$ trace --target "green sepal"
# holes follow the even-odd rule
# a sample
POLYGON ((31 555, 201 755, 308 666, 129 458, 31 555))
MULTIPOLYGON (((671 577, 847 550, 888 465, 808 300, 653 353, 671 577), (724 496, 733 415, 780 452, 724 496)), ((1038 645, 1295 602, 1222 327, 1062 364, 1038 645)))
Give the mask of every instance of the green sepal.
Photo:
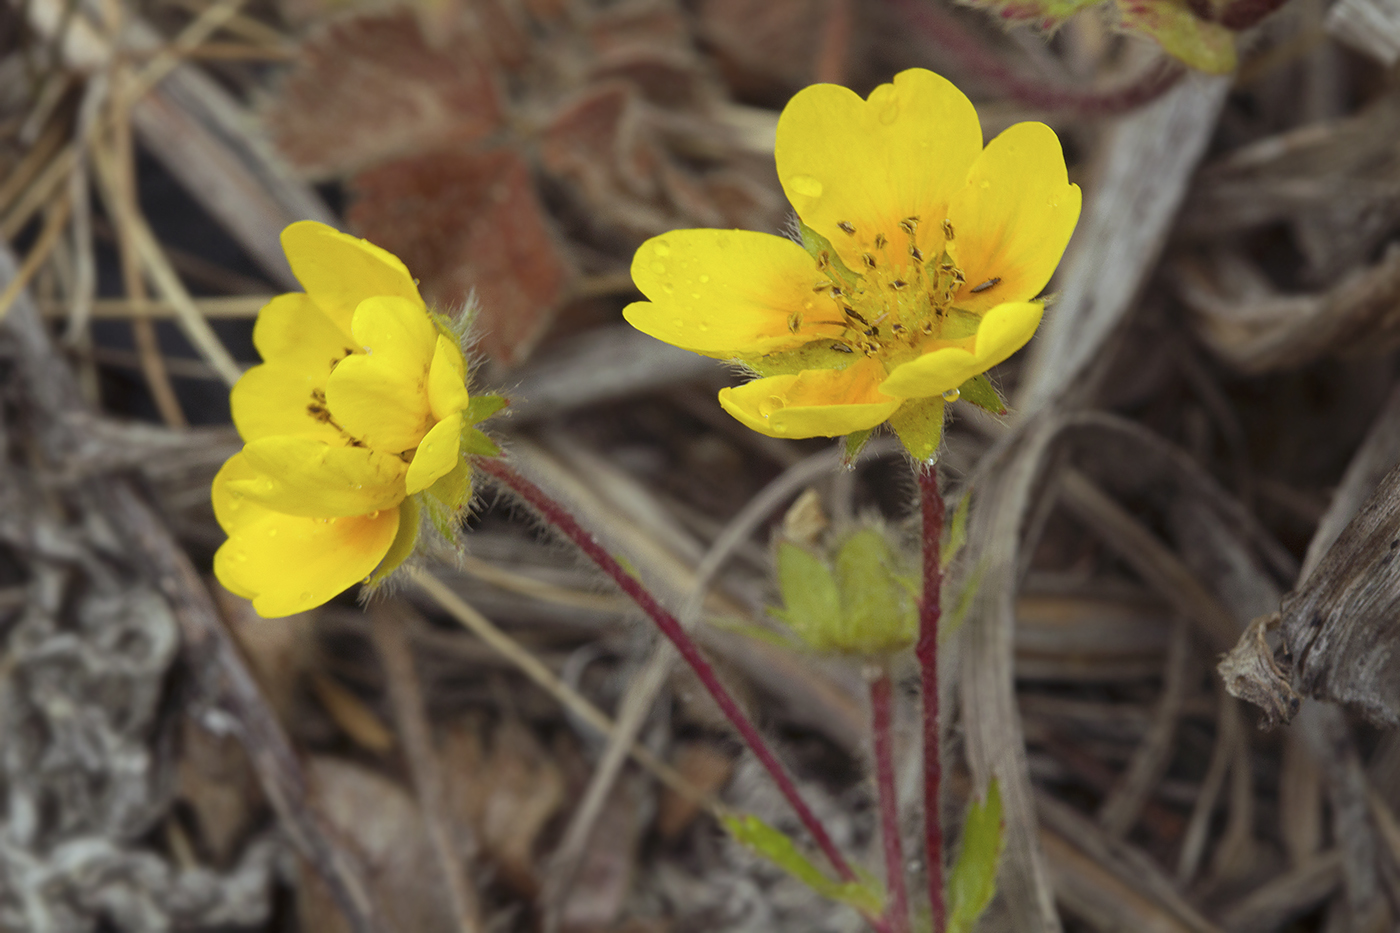
POLYGON ((968 402, 994 415, 1006 415, 1006 406, 1004 401, 985 373, 981 373, 964 382, 959 388, 959 400, 968 402))
POLYGON ((843 649, 871 655, 902 649, 913 643, 918 627, 918 589, 912 578, 897 573, 895 556, 883 533, 876 528, 866 527, 855 532, 844 542, 836 556, 836 571, 841 593, 844 625, 840 631, 843 649))
POLYGON ((890 424, 912 458, 917 462, 928 464, 936 461, 944 423, 945 404, 943 398, 935 396, 930 398, 910 399, 904 402, 889 419, 890 424))
POLYGON ((460 513, 460 509, 451 507, 435 497, 429 496, 422 499, 424 509, 430 522, 442 539, 457 547, 461 544, 457 528, 457 523, 460 513))
POLYGON ((471 473, 470 466, 464 458, 459 458, 458 462, 447 473, 440 477, 424 491, 443 506, 454 512, 461 509, 471 497, 471 473))
POLYGON ((412 553, 416 545, 419 533, 420 513, 417 497, 410 497, 403 500, 399 507, 399 523, 396 535, 380 563, 365 581, 367 586, 372 588, 376 586, 397 569, 412 553))
POLYGON ((947 540, 942 545, 940 552, 940 568, 945 569, 949 566, 966 542, 967 536, 968 517, 970 512, 971 492, 969 487, 959 501, 948 527, 947 540))
POLYGON ((829 240, 799 220, 799 230, 803 246, 818 263, 819 268, 828 263, 827 268, 822 270, 837 278, 843 286, 853 289, 861 277, 845 265, 838 252, 829 240))
POLYGON ((841 594, 833 574, 822 560, 804 548, 789 541, 781 541, 778 546, 776 558, 777 581, 784 604, 784 608, 771 610, 772 614, 789 627, 800 640, 816 650, 828 649, 842 624, 841 594))
POLYGON ((469 424, 476 424, 492 416, 508 405, 509 401, 505 397, 494 394, 472 395, 464 414, 464 420, 469 424))
POLYGON ((880 917, 884 908, 884 893, 877 881, 867 878, 861 881, 839 882, 827 877, 801 853, 789 837, 752 815, 741 817, 725 816, 721 819, 726 828, 735 839, 784 870, 820 895, 837 902, 849 905, 869 917, 880 917))
POLYGON ((500 456, 501 448, 483 432, 473 427, 467 426, 462 433, 461 442, 461 448, 464 454, 491 457, 500 456))
POLYGON ((872 428, 851 433, 845 437, 844 442, 842 460, 844 466, 850 467, 857 459, 874 433, 874 429, 872 428))
POLYGON ((971 933, 995 893, 997 873, 1005 841, 1001 798, 997 781, 993 778, 988 785, 985 800, 971 804, 964 824, 959 854, 947 883, 948 912, 945 933, 971 933))

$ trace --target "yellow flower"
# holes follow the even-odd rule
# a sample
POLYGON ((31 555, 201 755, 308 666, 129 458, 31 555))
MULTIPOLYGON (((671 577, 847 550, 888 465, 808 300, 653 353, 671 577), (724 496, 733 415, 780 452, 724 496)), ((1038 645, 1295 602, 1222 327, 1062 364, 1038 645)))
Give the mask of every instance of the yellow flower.
POLYGON ((470 469, 465 455, 475 444, 463 352, 445 321, 429 313, 409 272, 395 256, 367 242, 314 222, 299 222, 283 231, 282 243, 293 271, 307 291, 278 296, 260 311, 253 338, 264 362, 245 373, 229 397, 234 421, 246 446, 222 467, 211 489, 216 516, 229 538, 215 555, 215 575, 230 590, 250 599, 263 617, 283 616, 320 605, 362 579, 380 579, 413 552, 422 509, 444 530, 470 497, 470 469))
POLYGON ((762 378, 719 393, 727 412, 758 432, 777 437, 859 435, 889 420, 913 454, 931 457, 930 432, 942 423, 943 393, 995 398, 972 381, 1023 346, 1037 328, 1044 307, 1034 299, 1049 281, 1077 222, 1081 203, 1079 187, 1069 183, 1059 140, 1043 123, 1019 123, 984 147, 976 111, 966 97, 943 77, 915 68, 874 90, 866 101, 842 86, 815 84, 793 97, 777 122, 776 159, 779 178, 801 222, 803 243, 759 232, 698 229, 675 231, 646 241, 636 253, 631 274, 648 301, 633 303, 624 312, 629 323, 658 339, 710 356, 741 361, 762 378))

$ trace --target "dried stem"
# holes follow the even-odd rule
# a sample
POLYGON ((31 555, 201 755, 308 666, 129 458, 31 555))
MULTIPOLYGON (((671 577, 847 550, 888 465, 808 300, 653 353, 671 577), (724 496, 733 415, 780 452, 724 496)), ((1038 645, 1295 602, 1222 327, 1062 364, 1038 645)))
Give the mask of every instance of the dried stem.
POLYGON ((940 550, 944 513, 944 506, 935 465, 919 465, 915 469, 921 499, 923 584, 920 606, 920 628, 916 654, 920 667, 923 704, 923 738, 925 781, 925 838, 929 895, 933 931, 940 931, 944 928, 943 849, 940 800, 941 792, 941 764, 938 675, 938 645, 942 577, 940 550))
POLYGON ((648 589, 622 566, 571 514, 534 484, 498 458, 481 458, 477 465, 512 490, 578 547, 614 581, 617 586, 643 610, 674 645, 744 741, 768 772, 801 821, 843 881, 856 881, 857 876, 819 820, 801 797, 792 778, 765 742, 755 726, 722 684, 712 666, 674 616, 662 607, 648 589))
POLYGON ((884 920, 890 933, 909 933, 909 911, 899 819, 892 736, 892 683, 887 667, 882 666, 870 684, 870 694, 877 793, 889 895, 884 920))
POLYGON ((1092 90, 1068 86, 1043 79, 1024 76, 1009 66, 977 36, 968 30, 952 15, 930 0, 891 0, 912 26, 957 59, 960 65, 996 87, 1002 93, 1030 107, 1072 112, 1083 117, 1101 117, 1126 112, 1149 102, 1169 90, 1186 72, 1179 63, 1165 59, 1122 87, 1105 90, 1092 90))

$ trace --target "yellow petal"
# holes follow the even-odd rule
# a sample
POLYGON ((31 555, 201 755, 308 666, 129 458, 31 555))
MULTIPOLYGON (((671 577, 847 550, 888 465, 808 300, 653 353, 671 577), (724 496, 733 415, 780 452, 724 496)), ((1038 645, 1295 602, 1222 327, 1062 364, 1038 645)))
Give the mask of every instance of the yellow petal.
POLYGON ((326 393, 331 415, 346 432, 371 447, 394 453, 414 449, 433 423, 427 388, 429 371, 439 335, 423 307, 401 298, 373 298, 364 301, 355 312, 352 327, 354 336, 367 352, 344 359, 328 377, 326 393))
POLYGON ((773 437, 796 438, 843 435, 877 426, 888 418, 903 401, 882 393, 877 387, 884 374, 883 366, 873 360, 864 360, 843 370, 808 370, 795 375, 783 375, 755 380, 742 386, 720 390, 719 401, 724 409, 751 429, 773 437))
POLYGON ((462 417, 460 412, 451 415, 436 424, 422 439, 405 476, 407 495, 413 495, 431 486, 435 481, 450 472, 460 459, 460 439, 462 427, 462 417))
POLYGON ((240 454, 229 459, 212 484, 216 516, 230 538, 215 554, 214 571, 221 583, 232 592, 253 600, 254 609, 263 617, 274 618, 306 610, 323 603, 367 576, 383 558, 398 531, 399 509, 389 509, 372 516, 321 519, 290 516, 271 511, 230 491, 231 483, 250 479, 255 475, 240 454))
POLYGON ((432 416, 439 421, 466 408, 471 401, 466 386, 466 367, 460 347, 443 335, 439 334, 430 366, 428 381, 428 395, 432 416))
POLYGON ((313 221, 301 221, 288 226, 281 235, 281 242, 293 272, 311 297, 337 327, 350 333, 352 316, 361 301, 372 296, 397 296, 411 301, 422 307, 423 303, 414 280, 402 262, 392 254, 368 242, 313 221))
POLYGON ((313 439, 287 436, 272 436, 251 442, 242 450, 243 461, 257 476, 228 482, 229 491, 281 513, 318 518, 360 515, 397 506, 405 496, 404 482, 407 466, 397 457, 362 447, 333 446, 313 439))
POLYGON ((827 84, 809 86, 793 97, 778 120, 776 143, 778 176, 791 203, 805 223, 832 241, 849 267, 860 270, 862 253, 869 251, 877 260, 902 267, 910 261, 908 235, 898 227, 901 220, 917 216, 916 242, 926 259, 935 257, 943 244, 942 225, 951 196, 961 187, 983 144, 976 111, 966 97, 946 79, 923 69, 909 69, 874 90, 866 101, 844 87, 827 84), (879 233, 889 241, 883 254, 874 242, 879 233), (845 232, 842 224, 853 226, 854 234, 845 232))
POLYGON ((950 248, 967 281, 954 303, 959 307, 979 312, 1003 303, 1027 301, 1039 295, 1059 262, 1077 222, 1081 205, 1081 190, 1068 182, 1060 143, 1053 130, 1043 124, 1028 122, 1010 126, 990 143, 971 168, 965 184, 949 205, 948 214, 956 236, 950 248), (996 281, 978 293, 971 289, 996 281))
POLYGON ((1043 314, 1043 306, 1036 301, 1001 305, 990 310, 983 317, 975 338, 973 351, 956 346, 934 350, 895 368, 879 386, 880 390, 891 395, 912 398, 930 397, 957 388, 967 380, 1001 362, 1018 350, 1033 336, 1043 314))
POLYGON ((844 328, 839 308, 829 295, 812 290, 827 279, 816 270, 815 261, 801 246, 789 240, 764 233, 740 230, 689 229, 675 231, 650 239, 637 250, 632 266, 632 279, 649 301, 632 303, 623 312, 628 323, 657 339, 692 351, 722 358, 757 355, 795 347, 822 336, 838 337, 844 328), (802 333, 794 335, 791 325, 799 323, 802 333))
POLYGON ((255 346, 264 361, 286 363, 317 371, 324 377, 328 375, 334 363, 355 350, 355 344, 347 328, 343 330, 334 323, 307 294, 289 293, 274 297, 258 314, 253 336, 255 346))
POLYGON ((326 420, 324 396, 328 372, 314 371, 280 360, 253 367, 244 373, 230 393, 230 404, 234 423, 245 443, 276 435, 296 435, 320 439, 328 443, 341 443, 342 433, 326 420), (319 399, 313 394, 320 391, 319 399))

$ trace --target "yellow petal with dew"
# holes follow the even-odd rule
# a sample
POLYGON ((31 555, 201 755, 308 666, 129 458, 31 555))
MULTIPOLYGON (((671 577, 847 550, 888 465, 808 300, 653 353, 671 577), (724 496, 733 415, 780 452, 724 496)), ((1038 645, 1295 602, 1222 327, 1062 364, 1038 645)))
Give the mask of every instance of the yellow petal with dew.
POLYGON ((337 326, 349 334, 353 312, 364 299, 376 296, 396 296, 413 302, 422 307, 423 302, 414 280, 404 265, 396 256, 366 241, 313 221, 300 221, 285 228, 280 240, 293 272, 311 298, 337 326))
POLYGON ((1041 123, 1026 122, 1014 125, 995 138, 980 155, 967 176, 967 181, 950 204, 948 215, 957 236, 949 249, 964 274, 965 284, 953 302, 958 307, 979 312, 1007 302, 1024 302, 1036 297, 1046 285, 1059 262, 1077 222, 1081 206, 1081 189, 1068 182, 1061 146, 1055 132, 1041 123))
POLYGON ((432 416, 439 421, 466 408, 471 401, 466 385, 466 367, 460 347, 441 333, 437 339, 428 377, 428 397, 432 416))
POLYGON ((423 438, 408 468, 405 478, 407 494, 413 495, 431 486, 436 480, 450 472, 460 459, 460 441, 463 424, 462 416, 460 412, 450 415, 437 423, 423 438))
POLYGON ((365 300, 355 312, 351 331, 366 352, 344 359, 327 380, 327 399, 332 416, 347 433, 373 448, 399 453, 414 448, 433 424, 428 394, 428 377, 439 335, 426 310, 404 299, 379 297, 365 300))
POLYGON ((893 83, 878 86, 866 101, 844 87, 828 84, 810 85, 792 98, 778 120, 775 154, 779 180, 802 221, 830 240, 850 268, 860 270, 867 251, 877 262, 903 267, 911 261, 909 235, 899 224, 916 216, 914 242, 927 260, 936 256, 943 246, 943 225, 949 201, 963 183, 983 144, 976 110, 961 91, 945 79, 924 69, 911 69, 894 76, 893 83), (877 234, 888 242, 882 251, 876 240, 877 234))
POLYGON ((971 350, 960 347, 946 347, 934 350, 895 368, 878 388, 885 393, 911 398, 923 398, 941 394, 961 386, 965 381, 1005 360, 1028 342, 1037 328, 1043 313, 1043 307, 1039 302, 1007 303, 992 309, 983 316, 971 350))
POLYGON ((739 230, 691 229, 673 231, 646 241, 633 256, 632 279, 649 301, 632 303, 623 312, 627 321, 639 330, 665 342, 703 354, 723 358, 752 356, 795 347, 817 338, 839 336, 844 328, 840 310, 830 295, 814 289, 828 282, 804 248, 790 240, 759 232, 739 230))
POLYGON ((259 311, 253 334, 254 345, 264 361, 285 363, 317 372, 324 378, 331 370, 336 362, 355 351, 356 346, 347 328, 343 330, 334 323, 309 296, 303 293, 289 293, 275 297, 259 311))
POLYGON ((793 438, 843 435, 877 426, 888 418, 903 401, 883 393, 877 388, 884 375, 884 368, 875 360, 863 360, 843 370, 809 370, 793 375, 783 375, 755 380, 742 386, 720 390, 719 401, 724 409, 751 429, 772 437, 793 438))
POLYGON ((329 423, 324 396, 328 373, 320 373, 280 360, 274 363, 265 363, 247 370, 230 391, 230 406, 234 423, 245 443, 276 435, 295 435, 319 439, 329 443, 342 443, 342 433, 329 423))
POLYGON ((285 514, 312 517, 339 517, 365 514, 397 506, 405 495, 404 479, 407 467, 400 458, 368 448, 330 445, 310 438, 275 436, 252 441, 243 449, 243 461, 256 475, 252 478, 230 481, 229 490, 266 507, 285 514))
POLYGON ((239 454, 229 460, 213 482, 213 493, 216 515, 229 537, 214 556, 214 572, 228 590, 252 600, 254 608, 263 617, 275 618, 315 608, 366 577, 380 562, 398 533, 399 509, 388 509, 371 516, 318 519, 285 515, 265 508, 238 495, 230 487, 255 475, 239 454))

